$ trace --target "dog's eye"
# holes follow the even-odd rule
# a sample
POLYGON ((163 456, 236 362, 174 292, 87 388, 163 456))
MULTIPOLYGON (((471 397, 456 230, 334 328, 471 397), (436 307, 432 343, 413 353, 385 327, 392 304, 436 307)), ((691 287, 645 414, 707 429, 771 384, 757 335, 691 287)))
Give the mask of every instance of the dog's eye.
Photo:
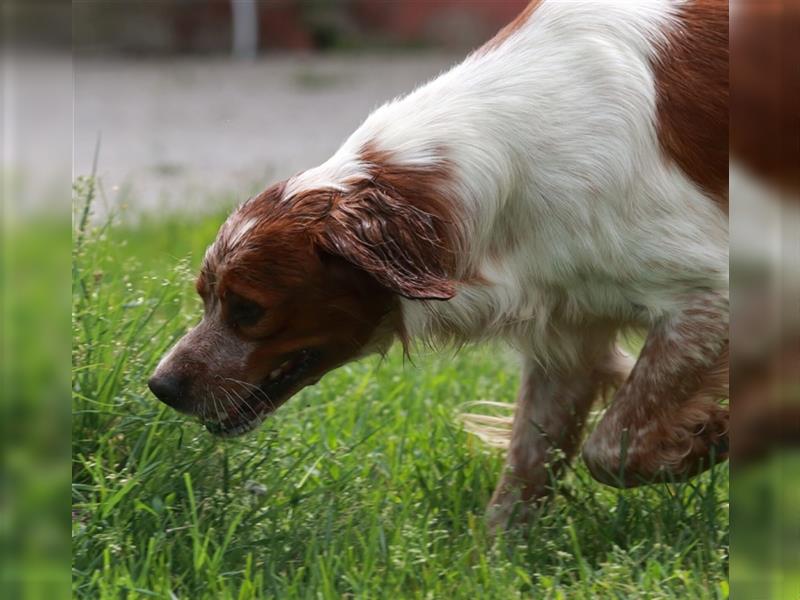
POLYGON ((229 311, 229 319, 234 326, 242 327, 246 327, 254 325, 260 320, 266 310, 258 304, 235 294, 230 294, 228 299, 229 311))

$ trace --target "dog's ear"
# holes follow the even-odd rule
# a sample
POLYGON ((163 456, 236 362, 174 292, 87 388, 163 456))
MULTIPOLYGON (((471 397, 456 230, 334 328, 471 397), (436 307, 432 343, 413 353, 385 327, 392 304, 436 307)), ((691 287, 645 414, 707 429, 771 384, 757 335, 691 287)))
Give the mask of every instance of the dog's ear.
POLYGON ((324 219, 317 243, 323 251, 340 257, 371 275, 382 286, 403 297, 422 300, 448 300, 456 294, 455 285, 448 275, 452 263, 453 251, 449 246, 445 232, 448 225, 439 217, 414 206, 409 202, 395 198, 388 192, 374 186, 359 191, 339 195, 333 200, 330 211, 324 219))

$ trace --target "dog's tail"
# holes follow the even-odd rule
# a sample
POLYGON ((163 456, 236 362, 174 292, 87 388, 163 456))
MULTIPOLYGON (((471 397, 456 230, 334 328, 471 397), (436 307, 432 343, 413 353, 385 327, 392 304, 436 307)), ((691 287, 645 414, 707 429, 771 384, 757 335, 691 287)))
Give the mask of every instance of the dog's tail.
POLYGON ((490 401, 474 401, 462 405, 462 409, 470 412, 459 412, 458 417, 467 432, 474 435, 488 446, 501 449, 507 449, 510 443, 513 419, 513 412, 515 407, 513 403, 490 401), (475 410, 487 409, 493 412, 500 412, 500 415, 494 415, 471 412, 475 410))

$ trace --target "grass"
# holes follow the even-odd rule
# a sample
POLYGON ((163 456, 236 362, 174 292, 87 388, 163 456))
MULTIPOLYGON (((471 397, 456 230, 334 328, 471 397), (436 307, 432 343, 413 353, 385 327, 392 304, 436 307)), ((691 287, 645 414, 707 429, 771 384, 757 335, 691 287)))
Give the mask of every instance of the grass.
POLYGON ((65 567, 70 557, 68 521, 65 517, 65 491, 69 489, 69 441, 70 413, 68 399, 70 386, 69 263, 70 231, 68 220, 63 218, 50 214, 35 221, 27 218, 0 224, 0 382, 0 439, 2 462, 0 475, 0 597, 61 599, 69 588, 69 574, 65 567))
MULTIPOLYGON (((158 404, 144 384, 161 355, 200 314, 192 291, 192 274, 222 218, 179 217, 154 220, 144 217, 135 225, 88 225, 75 235, 73 278, 73 595, 80 598, 516 598, 727 598, 728 470, 722 466, 688 483, 620 491, 597 485, 578 460, 536 522, 492 543, 486 538, 482 515, 502 465, 502 457, 465 434, 455 418, 460 403, 477 399, 512 400, 517 388, 516 360, 501 347, 468 348, 457 354, 417 355, 409 365, 396 348, 385 360, 370 359, 342 368, 293 399, 253 435, 232 441, 215 440, 194 422, 158 404)), ((93 185, 85 179, 76 185, 76 202, 84 203, 93 185)))

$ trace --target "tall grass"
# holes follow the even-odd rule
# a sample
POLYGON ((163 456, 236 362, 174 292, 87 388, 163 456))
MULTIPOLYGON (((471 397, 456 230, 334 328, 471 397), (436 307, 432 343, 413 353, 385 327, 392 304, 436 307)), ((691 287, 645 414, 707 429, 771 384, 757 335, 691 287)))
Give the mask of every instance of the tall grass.
MULTIPOLYGON (((341 368, 293 399, 251 436, 226 442, 212 438, 196 423, 158 404, 144 384, 161 355, 200 314, 192 289, 192 275, 219 222, 218 218, 141 219, 137 226, 85 223, 75 237, 73 280, 73 590, 75 597, 286 598, 723 598, 727 596, 727 470, 722 466, 687 484, 619 491, 599 486, 577 462, 537 521, 494 542, 488 541, 481 516, 502 465, 502 457, 465 434, 454 417, 460 403, 475 399, 512 400, 518 383, 515 358, 498 347, 466 349, 456 355, 419 355, 408 365, 399 351, 341 368)), ((89 181, 76 186, 79 203, 87 201, 89 181)))

